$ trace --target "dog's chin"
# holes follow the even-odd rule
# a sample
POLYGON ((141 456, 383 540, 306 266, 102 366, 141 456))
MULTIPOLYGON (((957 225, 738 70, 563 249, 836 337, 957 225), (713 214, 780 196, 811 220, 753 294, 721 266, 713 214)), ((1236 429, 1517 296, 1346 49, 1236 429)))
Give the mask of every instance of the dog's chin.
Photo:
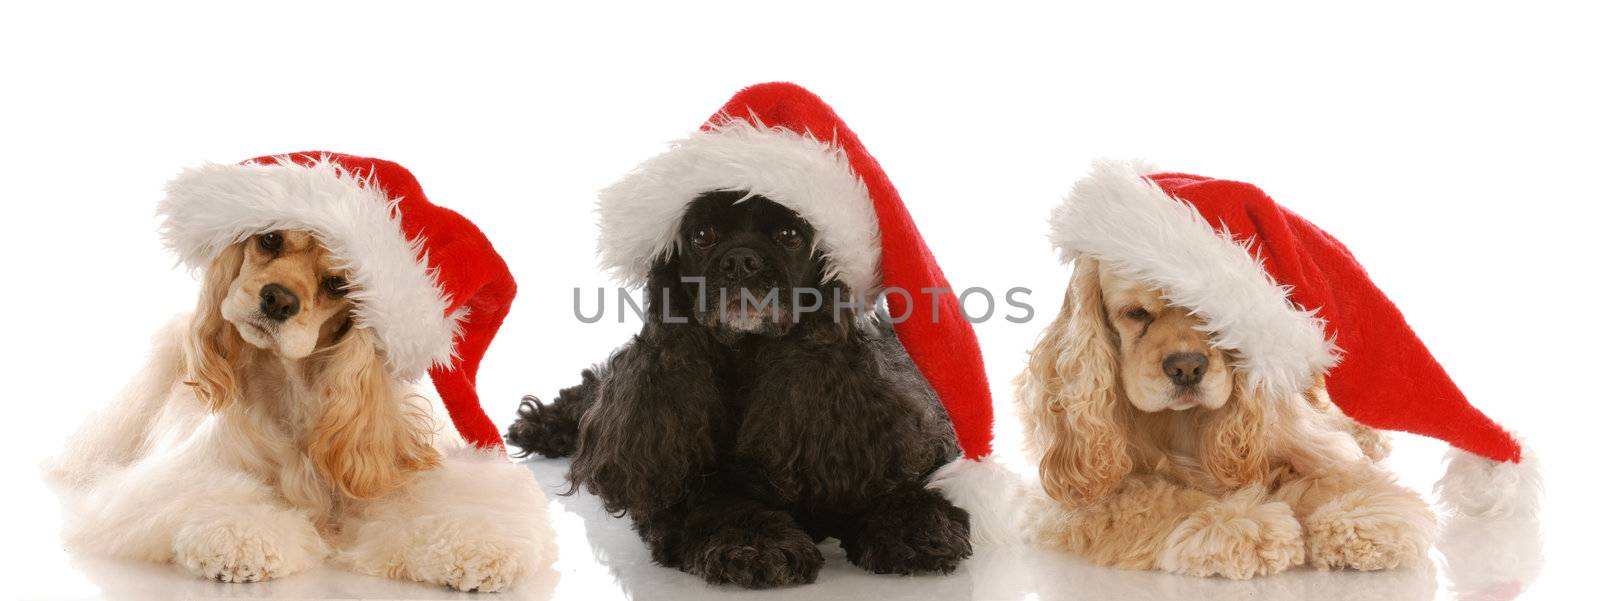
POLYGON ((1201 406, 1201 402, 1198 398, 1191 396, 1186 395, 1175 397, 1172 401, 1165 409, 1169 411, 1186 411, 1201 406))
POLYGON ((275 350, 277 346, 277 340, 274 330, 270 325, 251 319, 237 321, 229 320, 238 332, 241 338, 251 345, 264 350, 275 350))
POLYGON ((1211 395, 1195 390, 1175 390, 1169 389, 1157 394, 1145 395, 1145 397, 1134 401, 1134 405, 1140 410, 1147 413, 1156 413, 1164 411, 1170 411, 1179 412, 1193 409, 1208 410, 1220 409, 1226 402, 1226 398, 1219 395, 1211 395))
POLYGON ((749 335, 772 337, 779 337, 788 333, 796 323, 790 300, 791 289, 775 286, 770 287, 754 286, 748 289, 732 288, 725 289, 711 288, 705 298, 697 299, 695 314, 696 320, 724 338, 738 338, 749 335))
POLYGON ((698 318, 701 323, 723 335, 734 336, 755 335, 760 336, 777 337, 785 334, 793 327, 793 321, 788 311, 775 308, 768 308, 761 310, 744 309, 734 306, 718 311, 713 308, 699 314, 698 318))
POLYGON ((782 301, 759 307, 744 305, 737 301, 731 300, 719 309, 713 302, 703 310, 696 310, 697 321, 723 337, 736 338, 749 335, 775 337, 784 335, 794 326, 794 319, 792 313, 782 301))
POLYGON ((286 359, 301 359, 312 353, 316 343, 316 334, 312 333, 308 336, 297 328, 292 328, 272 322, 257 312, 245 311, 236 314, 225 306, 223 312, 223 318, 231 324, 245 342, 256 348, 274 353, 286 359))

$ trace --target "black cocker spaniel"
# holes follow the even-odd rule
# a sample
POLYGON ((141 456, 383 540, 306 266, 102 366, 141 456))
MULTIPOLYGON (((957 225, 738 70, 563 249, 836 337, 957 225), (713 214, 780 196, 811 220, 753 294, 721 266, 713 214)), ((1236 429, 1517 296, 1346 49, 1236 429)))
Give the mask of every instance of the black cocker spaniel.
POLYGON ((630 517, 656 562, 701 576, 710 582, 766 587, 813 582, 824 560, 815 543, 827 537, 839 539, 851 562, 877 574, 951 573, 971 552, 968 513, 925 485, 932 472, 962 455, 945 409, 887 323, 830 277, 812 225, 784 205, 739 190, 705 193, 690 204, 677 230, 676 251, 656 260, 647 280, 646 322, 640 332, 602 364, 583 372, 581 384, 562 390, 551 405, 526 397, 507 439, 527 453, 572 458, 569 482, 600 497, 608 511, 630 517))

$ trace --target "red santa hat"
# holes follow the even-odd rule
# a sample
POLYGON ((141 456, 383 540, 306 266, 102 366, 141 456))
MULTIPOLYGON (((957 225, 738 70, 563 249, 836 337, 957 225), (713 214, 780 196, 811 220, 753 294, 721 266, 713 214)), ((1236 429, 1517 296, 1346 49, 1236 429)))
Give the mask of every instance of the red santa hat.
POLYGON ((803 87, 788 83, 766 83, 745 88, 731 99, 698 130, 600 193, 599 206, 601 262, 628 285, 643 285, 654 262, 675 252, 675 240, 681 219, 691 202, 708 191, 740 191, 763 196, 796 212, 816 229, 818 246, 829 266, 825 277, 871 299, 888 288, 909 292, 884 295, 891 315, 908 318, 893 326, 898 338, 944 404, 966 458, 948 466, 933 480, 958 505, 980 499, 962 499, 961 485, 984 479, 993 462, 977 462, 990 454, 993 428, 992 402, 977 340, 952 294, 939 294, 937 311, 924 288, 951 288, 887 175, 854 134, 826 103, 803 87))
POLYGON ((1195 312, 1217 346, 1235 353, 1246 382, 1274 396, 1297 396, 1323 375, 1331 398, 1350 418, 1374 428, 1411 432, 1445 441, 1454 447, 1451 465, 1439 487, 1442 498, 1465 513, 1504 514, 1532 512, 1537 502, 1537 472, 1516 438, 1471 405, 1388 299, 1343 244, 1308 221, 1281 206, 1252 184, 1177 173, 1155 173, 1134 163, 1104 161, 1097 164, 1052 215, 1052 239, 1066 261, 1085 255, 1166 291, 1168 300, 1195 312))
POLYGON ((428 201, 415 177, 401 165, 385 160, 322 152, 304 152, 251 159, 240 164, 212 164, 184 171, 167 186, 167 195, 159 206, 164 242, 190 269, 201 269, 228 246, 265 231, 291 229, 311 231, 349 271, 356 325, 371 329, 384 351, 389 368, 399 378, 413 382, 427 370, 458 432, 467 442, 482 448, 503 448, 497 427, 480 408, 475 381, 480 361, 511 306, 517 288, 509 270, 483 233, 464 216, 428 201))

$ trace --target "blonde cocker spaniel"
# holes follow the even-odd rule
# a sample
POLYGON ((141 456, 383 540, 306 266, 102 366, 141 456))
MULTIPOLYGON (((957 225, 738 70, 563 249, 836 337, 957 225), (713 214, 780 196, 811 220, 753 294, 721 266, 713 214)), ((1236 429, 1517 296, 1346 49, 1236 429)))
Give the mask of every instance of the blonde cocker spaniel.
POLYGON ((175 321, 159 335, 147 367, 117 402, 90 419, 50 468, 66 497, 69 546, 95 553, 177 564, 202 577, 229 582, 254 582, 298 572, 329 556, 356 572, 446 585, 461 590, 497 591, 548 565, 556 556, 543 497, 530 473, 493 451, 479 451, 463 445, 439 410, 390 374, 373 332, 354 321, 346 274, 314 235, 299 231, 271 231, 227 247, 207 269, 195 314, 175 321))
POLYGON ((1043 493, 1030 508, 1030 533, 1037 543, 1076 552, 1101 565, 1240 579, 1276 573, 1304 563, 1319 569, 1385 570, 1422 561, 1434 535, 1434 518, 1426 502, 1377 463, 1389 452, 1386 435, 1349 420, 1330 402, 1320 382, 1291 398, 1274 398, 1251 389, 1230 365, 1230 354, 1211 345, 1195 314, 1163 301, 1163 292, 1124 276, 1090 258, 1079 257, 1060 314, 1043 334, 1019 380, 1018 401, 1029 451, 1038 462, 1043 493))

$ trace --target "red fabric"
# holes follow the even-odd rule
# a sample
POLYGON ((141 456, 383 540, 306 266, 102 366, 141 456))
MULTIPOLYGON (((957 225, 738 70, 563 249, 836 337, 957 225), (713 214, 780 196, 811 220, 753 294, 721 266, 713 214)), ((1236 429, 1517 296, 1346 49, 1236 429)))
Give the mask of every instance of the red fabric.
MULTIPOLYGON (((909 318, 894 326, 899 339, 941 399, 950 416, 963 452, 971 459, 983 458, 990 453, 993 435, 993 406, 977 339, 969 323, 962 316, 957 298, 950 294, 939 294, 938 323, 933 322, 934 309, 924 288, 951 288, 887 175, 854 134, 825 102, 809 91, 792 83, 777 82, 754 85, 739 92, 705 125, 707 129, 737 117, 797 132, 808 132, 821 141, 832 143, 844 151, 854 172, 861 179, 873 201, 881 233, 882 286, 906 290, 913 297, 909 318)), ((906 315, 906 297, 893 293, 886 298, 892 316, 906 315)))
POLYGON ((1148 176, 1170 195, 1192 204, 1219 232, 1224 227, 1237 239, 1252 240, 1251 250, 1278 284, 1291 286, 1290 300, 1327 320, 1325 333, 1344 351, 1339 364, 1325 376, 1330 397, 1349 417, 1374 428, 1405 431, 1439 439, 1464 450, 1495 461, 1520 461, 1521 447, 1509 433, 1472 406, 1409 326, 1396 306, 1377 288, 1358 261, 1342 243, 1307 220, 1282 207, 1253 184, 1165 172, 1148 176))
POLYGON ((360 178, 370 177, 389 199, 399 199, 397 209, 406 239, 425 238, 424 253, 444 296, 450 300, 447 316, 465 307, 468 313, 456 342, 456 361, 449 367, 431 367, 428 371, 458 433, 469 443, 480 448, 504 448, 498 428, 482 409, 476 390, 476 373, 485 352, 508 313, 517 287, 507 266, 478 227, 458 213, 430 202, 415 177, 401 165, 386 160, 316 151, 261 157, 246 162, 269 163, 284 155, 302 166, 324 160, 334 162, 360 178))

